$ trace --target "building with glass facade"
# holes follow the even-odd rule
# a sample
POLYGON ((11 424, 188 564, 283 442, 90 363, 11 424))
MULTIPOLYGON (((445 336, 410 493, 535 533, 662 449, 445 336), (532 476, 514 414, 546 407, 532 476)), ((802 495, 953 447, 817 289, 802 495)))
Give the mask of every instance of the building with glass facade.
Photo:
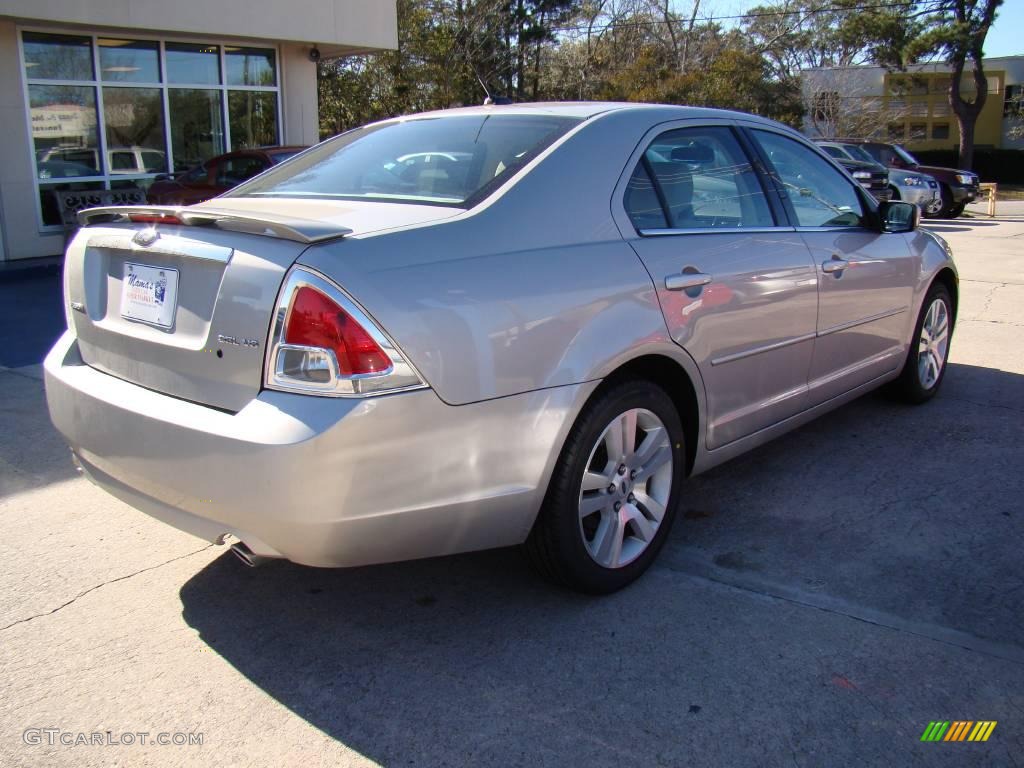
POLYGON ((57 255, 64 244, 55 191, 147 187, 158 175, 191 170, 213 156, 241 149, 282 144, 307 145, 319 140, 315 56, 333 56, 395 47, 397 31, 394 0, 135 0, 0 0, 0 259, 9 260, 57 255))

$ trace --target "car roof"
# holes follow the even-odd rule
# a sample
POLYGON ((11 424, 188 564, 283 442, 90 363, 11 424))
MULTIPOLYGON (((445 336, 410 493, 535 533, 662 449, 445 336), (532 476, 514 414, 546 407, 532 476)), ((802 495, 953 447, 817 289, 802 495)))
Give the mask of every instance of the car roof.
POLYGON ((516 114, 521 115, 545 115, 576 118, 583 120, 611 112, 649 113, 661 120, 704 118, 718 118, 741 119, 779 126, 777 122, 750 113, 701 107, 633 102, 581 102, 532 102, 512 104, 497 104, 456 108, 411 114, 390 119, 382 122, 414 120, 447 116, 516 114))
POLYGON ((309 148, 310 145, 280 145, 282 146, 262 147, 258 148, 259 150, 269 154, 276 154, 286 152, 298 152, 309 148))

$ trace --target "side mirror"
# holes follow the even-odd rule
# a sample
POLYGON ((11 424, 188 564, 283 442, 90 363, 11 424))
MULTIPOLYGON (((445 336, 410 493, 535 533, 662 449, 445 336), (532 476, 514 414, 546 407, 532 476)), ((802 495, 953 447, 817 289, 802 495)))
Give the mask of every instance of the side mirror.
POLYGON ((914 231, 920 225, 920 210, 915 204, 899 201, 885 201, 880 204, 879 211, 882 232, 891 233, 902 233, 914 231))

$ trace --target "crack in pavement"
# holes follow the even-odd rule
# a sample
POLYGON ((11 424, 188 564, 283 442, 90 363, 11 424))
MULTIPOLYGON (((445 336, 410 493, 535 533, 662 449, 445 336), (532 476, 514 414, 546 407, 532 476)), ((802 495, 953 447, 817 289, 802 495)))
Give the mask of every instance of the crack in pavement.
POLYGON ((0 628, 0 633, 21 624, 27 623, 36 619, 52 615, 67 607, 83 597, 105 586, 132 578, 143 573, 157 569, 177 561, 196 555, 218 545, 211 543, 199 549, 170 559, 161 563, 143 568, 128 574, 114 578, 88 588, 62 604, 50 610, 20 619, 0 628))
POLYGON ((754 594, 763 597, 817 610, 893 631, 918 637, 949 646, 1024 666, 1024 648, 975 636, 967 632, 939 625, 909 620, 864 606, 855 605, 841 598, 817 593, 809 594, 798 588, 750 573, 731 572, 727 573, 697 557, 684 555, 680 557, 669 556, 660 566, 695 579, 754 594))
POLYGON ((1020 413, 1024 413, 1024 408, 1019 408, 1007 405, 996 403, 981 402, 969 399, 954 396, 944 395, 944 399, 966 403, 981 407, 1008 410, 1020 413))

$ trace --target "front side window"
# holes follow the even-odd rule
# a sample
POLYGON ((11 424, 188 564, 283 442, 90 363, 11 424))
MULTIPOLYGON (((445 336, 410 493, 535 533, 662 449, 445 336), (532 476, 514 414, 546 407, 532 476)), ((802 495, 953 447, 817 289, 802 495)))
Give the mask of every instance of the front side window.
POLYGON ((854 185, 839 171, 812 150, 794 139, 767 131, 752 131, 770 162, 770 172, 791 204, 799 226, 812 227, 861 226, 863 211, 861 199, 854 185))
POLYGON ((234 191, 231 196, 301 197, 423 203, 465 207, 497 187, 580 120, 546 115, 466 115, 414 119, 357 129, 326 142, 234 191))
POLYGON ((726 127, 701 127, 670 131, 656 138, 647 149, 642 159, 643 172, 638 168, 630 183, 624 205, 637 229, 656 228, 658 218, 652 203, 657 200, 663 207, 662 217, 672 229, 709 229, 774 226, 774 221, 759 181, 746 155, 731 130, 726 127), (646 188, 647 179, 652 182, 654 197, 646 188))

